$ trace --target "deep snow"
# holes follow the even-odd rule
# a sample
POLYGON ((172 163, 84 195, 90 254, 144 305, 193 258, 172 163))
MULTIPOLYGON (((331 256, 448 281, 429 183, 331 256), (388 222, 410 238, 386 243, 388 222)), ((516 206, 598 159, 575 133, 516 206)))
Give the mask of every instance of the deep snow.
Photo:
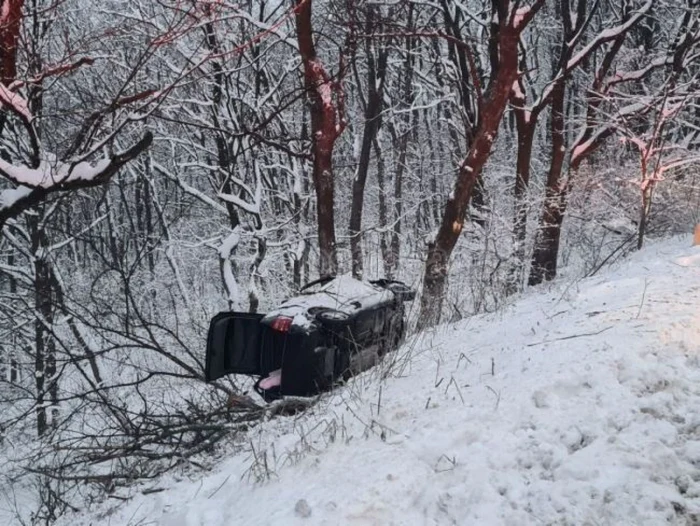
POLYGON ((700 524, 700 247, 691 248, 688 237, 649 247, 603 274, 574 283, 561 283, 532 290, 499 313, 472 318, 413 338, 393 358, 393 363, 385 363, 321 400, 302 416, 272 418, 231 443, 214 472, 179 477, 175 475, 118 494, 129 501, 109 500, 87 514, 65 517, 59 524, 75 526, 86 524, 190 526, 249 525, 366 525, 477 524, 481 525, 582 524, 700 524), (158 493, 142 495, 144 488, 164 489, 158 493))

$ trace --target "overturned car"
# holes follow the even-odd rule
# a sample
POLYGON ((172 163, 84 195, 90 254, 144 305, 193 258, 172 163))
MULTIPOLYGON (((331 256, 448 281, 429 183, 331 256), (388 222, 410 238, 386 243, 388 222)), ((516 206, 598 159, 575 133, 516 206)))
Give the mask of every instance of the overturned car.
POLYGON ((415 299, 415 291, 402 282, 390 280, 359 281, 346 275, 319 279, 304 286, 299 295, 286 300, 275 310, 266 314, 223 312, 213 317, 209 329, 206 354, 205 377, 209 382, 228 374, 259 376, 254 389, 268 402, 286 395, 299 396, 311 396, 328 389, 337 382, 372 367, 388 352, 397 348, 403 339, 405 328, 405 302, 415 299))

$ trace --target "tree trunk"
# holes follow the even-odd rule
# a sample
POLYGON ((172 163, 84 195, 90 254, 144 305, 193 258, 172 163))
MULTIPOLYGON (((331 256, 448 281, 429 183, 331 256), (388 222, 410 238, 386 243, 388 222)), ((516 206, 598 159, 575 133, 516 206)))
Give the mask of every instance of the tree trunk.
POLYGON ((56 353, 55 342, 51 333, 54 319, 54 305, 52 291, 50 263, 45 252, 48 245, 45 234, 39 225, 39 218, 32 216, 28 218, 32 247, 32 253, 36 255, 34 259, 34 308, 37 314, 34 323, 35 357, 34 369, 35 377, 36 399, 37 432, 40 437, 48 430, 49 420, 46 409, 49 400, 53 406, 53 412, 57 411, 57 402, 56 353))
POLYGON ((391 256, 390 263, 390 275, 396 275, 399 266, 401 247, 402 219, 403 211, 403 180, 406 167, 406 162, 409 136, 407 130, 399 140, 399 154, 394 173, 393 182, 393 207, 390 252, 391 256))
POLYGON ((319 249, 319 275, 328 276, 337 274, 338 264, 335 234, 334 199, 334 183, 332 169, 332 158, 330 150, 321 148, 316 150, 312 173, 316 195, 319 249))
MULTIPOLYGON (((335 142, 345 128, 343 94, 339 82, 333 81, 316 54, 311 20, 312 8, 312 0, 296 0, 297 8, 295 12, 297 39, 304 68, 304 78, 311 114, 311 132, 312 150, 314 159, 312 175, 316 196, 319 250, 319 271, 322 276, 336 274, 338 267, 334 214, 334 182, 332 156, 335 142)), ((342 77, 342 68, 338 77, 342 77)))
MULTIPOLYGON (((466 212, 472 196, 472 192, 481 172, 489 157, 514 83, 518 74, 518 65, 517 60, 519 35, 527 21, 518 21, 518 27, 506 22, 507 14, 502 19, 498 29, 499 49, 499 60, 497 71, 493 72, 493 81, 484 95, 485 99, 480 102, 480 117, 469 152, 460 166, 454 188, 446 203, 441 223, 434 241, 429 243, 423 279, 423 294, 421 298, 420 326, 424 327, 439 322, 447 280, 449 259, 462 231, 466 212)), ((541 2, 532 7, 531 17, 541 6, 541 2)))
POLYGON ((651 209, 652 199, 652 189, 650 184, 642 190, 642 203, 638 233, 637 249, 640 250, 643 246, 644 238, 646 233, 649 214, 651 209))
POLYGON ((518 266, 518 289, 520 282, 525 256, 525 246, 527 227, 527 204, 525 200, 529 186, 530 168, 534 135, 534 127, 529 126, 522 133, 518 132, 519 138, 518 142, 519 146, 517 160, 516 178, 514 191, 515 205, 514 237, 516 262, 518 266))
POLYGON ((361 233, 361 227, 365 190, 372 144, 378 130, 378 121, 380 110, 380 105, 377 96, 371 96, 365 114, 365 122, 363 134, 361 151, 357 170, 352 187, 352 199, 349 230, 352 260, 352 274, 357 279, 361 279, 363 272, 363 257, 361 233))
MULTIPOLYGON (((414 101, 413 85, 415 58, 414 50, 415 42, 410 38, 405 41, 405 58, 403 62, 403 79, 397 107, 405 111, 397 118, 399 125, 393 122, 388 126, 392 141, 392 149, 399 154, 394 157, 393 174, 393 204, 392 211, 390 215, 391 227, 389 246, 389 258, 385 260, 385 270, 388 276, 397 276, 400 261, 403 206, 403 188, 404 176, 407 166, 407 153, 410 137, 411 115, 416 113, 409 111, 414 101)), ((407 27, 413 27, 413 4, 408 4, 407 27)))
MULTIPOLYGON (((9 352, 9 379, 10 383, 16 383, 19 379, 19 364, 17 360, 17 348, 19 344, 18 340, 13 332, 11 340, 11 346, 9 352)), ((13 298, 17 295, 17 280, 13 275, 9 275, 9 287, 10 297, 13 298)), ((15 257, 13 253, 8 254, 8 266, 12 267, 15 263, 15 257)))
POLYGON ((516 164, 516 178, 514 188, 514 218, 513 229, 514 263, 510 280, 508 285, 510 294, 521 290, 525 261, 528 209, 526 198, 529 186, 532 155, 536 126, 541 109, 528 110, 525 106, 526 102, 524 91, 521 89, 515 90, 511 100, 514 106, 513 112, 515 119, 518 140, 517 141, 518 146, 516 164))
POLYGON ((379 141, 375 139, 374 144, 375 154, 377 158, 377 182, 379 191, 378 196, 378 209, 380 233, 380 248, 382 256, 384 275, 389 279, 393 279, 394 275, 391 263, 390 239, 388 229, 389 225, 388 220, 387 193, 385 186, 385 167, 381 149, 379 145, 379 141))
MULTIPOLYGON (((642 154, 641 170, 642 168, 642 181, 641 186, 642 192, 642 196, 640 212, 640 219, 638 229, 637 249, 639 250, 643 247, 644 239, 647 229, 649 214, 651 209, 653 192, 654 182, 647 174, 647 164, 645 156, 642 154)), ((654 179, 656 179, 656 174, 654 174, 654 179)))
MULTIPOLYGON (((361 279, 363 274, 362 227, 362 218, 364 203, 364 195, 372 147, 380 128, 383 97, 383 90, 388 54, 387 49, 381 49, 376 60, 372 52, 373 47, 367 39, 365 49, 367 57, 367 97, 364 115, 365 120, 363 130, 361 150, 356 174, 353 181, 351 210, 349 228, 352 262, 352 274, 357 279, 361 279)), ((371 35, 374 30, 374 9, 370 8, 367 15, 366 33, 371 35)))
POLYGON ((25 0, 0 0, 0 82, 6 86, 16 79, 16 58, 22 18, 22 11, 25 0))
POLYGON ((561 180, 566 152, 564 121, 566 84, 563 79, 558 81, 554 87, 552 95, 551 131, 552 137, 552 149, 550 167, 546 183, 545 202, 536 239, 528 282, 530 286, 536 285, 545 280, 551 280, 556 276, 559 245, 566 196, 561 180))

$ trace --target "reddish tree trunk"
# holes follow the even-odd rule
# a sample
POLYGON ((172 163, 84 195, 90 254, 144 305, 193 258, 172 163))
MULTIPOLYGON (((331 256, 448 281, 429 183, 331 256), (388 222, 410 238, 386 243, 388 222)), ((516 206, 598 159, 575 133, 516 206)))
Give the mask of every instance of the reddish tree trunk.
POLYGON ((545 280, 551 280, 556 275, 560 233, 564 210, 564 200, 561 185, 561 178, 566 151, 564 131, 565 113, 565 98, 566 88, 564 78, 556 82, 552 95, 551 131, 552 139, 552 149, 550 167, 546 184, 545 202, 539 230, 537 234, 528 283, 533 286, 545 280))
POLYGON ((520 17, 511 16, 506 6, 499 15, 499 23, 497 28, 492 29, 498 45, 498 57, 491 73, 492 80, 480 104, 480 116, 469 151, 460 167, 453 191, 446 203, 441 223, 434 241, 429 244, 423 282, 423 294, 421 300, 420 326, 423 327, 437 323, 440 317, 447 279, 449 259, 463 228, 466 211, 470 201, 474 187, 490 155, 513 85, 518 75, 518 44, 520 34, 544 2, 540 1, 533 5, 526 16, 520 17))
POLYGON ((339 83, 332 80, 317 56, 313 39, 313 32, 311 20, 312 8, 312 0, 297 0, 295 14, 298 45, 304 69, 304 77, 311 115, 312 147, 314 160, 312 175, 317 201, 317 211, 318 233, 320 256, 319 271, 321 275, 333 275, 337 273, 337 256, 334 215, 334 185, 332 155, 335 142, 342 132, 345 126, 343 114, 344 108, 343 94, 339 83))
POLYGON ((6 86, 16 79, 16 60, 17 48, 22 18, 22 11, 24 0, 0 0, 0 82, 6 86))
POLYGON ((536 125, 540 114, 541 108, 529 110, 525 107, 526 101, 523 89, 518 89, 512 96, 511 101, 514 106, 514 110, 518 140, 518 147, 516 165, 516 177, 514 189, 514 198, 515 202, 513 234, 514 252, 515 263, 510 284, 510 292, 515 292, 520 289, 522 280, 523 268, 525 264, 525 245, 527 229, 527 205, 525 201, 530 179, 530 170, 536 125))
MULTIPOLYGON (((528 283, 533 286, 556 276, 562 225, 569 195, 574 183, 581 162, 614 132, 613 125, 597 132, 593 141, 593 134, 599 124, 599 105, 603 99, 600 95, 608 89, 602 83, 609 72, 630 28, 639 23, 654 3, 649 1, 636 12, 630 11, 630 5, 624 5, 622 22, 612 30, 602 31, 594 41, 596 45, 590 46, 575 64, 579 64, 600 46, 612 40, 612 44, 606 51, 595 75, 593 84, 589 92, 586 122, 583 131, 571 149, 571 157, 566 181, 562 180, 566 150, 564 127, 565 111, 566 76, 560 76, 553 86, 551 127, 552 139, 552 156, 546 186, 545 202, 536 239, 528 283)), ((560 72, 570 72, 574 66, 569 63, 576 35, 582 35, 583 23, 587 2, 579 0, 575 27, 570 24, 571 15, 568 2, 562 2, 564 29, 564 41, 560 58, 560 72)))

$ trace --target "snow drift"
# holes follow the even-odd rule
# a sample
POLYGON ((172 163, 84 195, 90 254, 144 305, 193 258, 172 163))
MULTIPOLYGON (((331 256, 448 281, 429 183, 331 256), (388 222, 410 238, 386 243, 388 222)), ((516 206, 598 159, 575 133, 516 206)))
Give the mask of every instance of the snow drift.
POLYGON ((87 514, 64 518, 62 524, 157 524, 169 526, 255 524, 346 524, 369 525, 467 524, 510 525, 539 524, 697 524, 700 519, 700 247, 689 248, 689 238, 650 247, 608 272, 582 281, 534 290, 500 313, 474 318, 414 337, 388 362, 321 399, 315 407, 299 416, 271 418, 233 441, 213 472, 168 477, 119 496, 87 514))

